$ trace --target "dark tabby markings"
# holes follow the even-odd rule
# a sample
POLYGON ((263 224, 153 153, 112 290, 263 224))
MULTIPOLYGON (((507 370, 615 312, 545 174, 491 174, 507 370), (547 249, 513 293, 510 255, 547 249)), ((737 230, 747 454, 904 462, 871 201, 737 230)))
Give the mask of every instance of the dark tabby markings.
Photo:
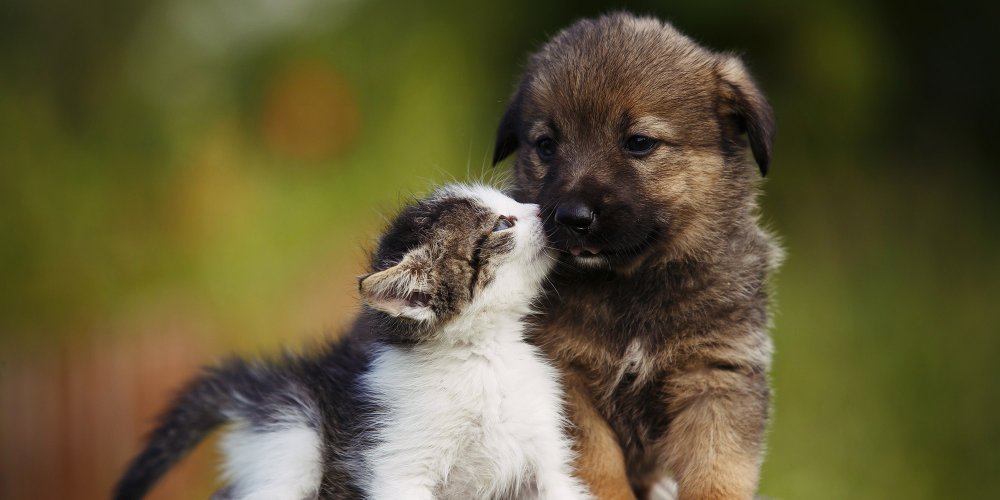
POLYGON ((469 263, 472 270, 472 274, 468 286, 468 292, 470 298, 474 296, 474 292, 480 276, 480 272, 483 264, 482 259, 482 254, 483 246, 490 236, 490 233, 486 233, 476 241, 469 263))

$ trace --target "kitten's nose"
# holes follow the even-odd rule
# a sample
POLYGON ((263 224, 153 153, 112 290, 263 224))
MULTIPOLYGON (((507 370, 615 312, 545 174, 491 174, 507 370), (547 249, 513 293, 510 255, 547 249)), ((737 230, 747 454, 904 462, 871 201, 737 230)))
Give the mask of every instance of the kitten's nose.
POLYGON ((589 230, 595 218, 595 213, 590 207, 582 203, 568 203, 559 205, 555 211, 555 221, 559 224, 577 233, 584 233, 589 230))

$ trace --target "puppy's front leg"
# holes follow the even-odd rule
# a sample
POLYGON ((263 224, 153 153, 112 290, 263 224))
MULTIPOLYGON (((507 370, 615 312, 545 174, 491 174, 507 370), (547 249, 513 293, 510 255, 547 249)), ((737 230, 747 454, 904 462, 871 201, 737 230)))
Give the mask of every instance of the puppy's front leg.
POLYGON ((671 423, 661 448, 665 455, 665 463, 678 482, 678 500, 749 500, 753 498, 757 487, 762 459, 763 437, 768 416, 769 392, 766 375, 763 370, 743 369, 725 365, 716 365, 691 369, 669 377, 667 387, 671 396, 668 406, 671 416, 671 423))
POLYGON ((592 398, 587 391, 581 378, 570 369, 564 370, 566 395, 571 422, 573 426, 572 433, 577 454, 575 463, 576 475, 585 482, 593 496, 601 500, 635 500, 635 496, 628 480, 623 453, 614 431, 593 405, 592 398))

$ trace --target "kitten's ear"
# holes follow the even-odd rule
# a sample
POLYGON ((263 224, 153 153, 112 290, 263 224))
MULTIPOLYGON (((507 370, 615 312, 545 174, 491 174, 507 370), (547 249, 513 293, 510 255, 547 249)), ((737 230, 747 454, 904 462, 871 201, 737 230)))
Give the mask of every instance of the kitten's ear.
POLYGON ((431 298, 429 283, 430 260, 419 252, 411 252, 399 263, 387 269, 359 277, 359 290, 362 301, 369 306, 395 317, 403 317, 423 322, 433 321, 436 316, 430 304, 431 298))
POLYGON ((721 80, 720 92, 721 101, 725 107, 724 111, 734 115, 740 127, 740 133, 745 132, 749 140, 749 145, 762 176, 767 175, 772 155, 772 146, 775 129, 775 122, 772 108, 751 77, 741 60, 733 55, 722 55, 718 61, 716 70, 721 80))

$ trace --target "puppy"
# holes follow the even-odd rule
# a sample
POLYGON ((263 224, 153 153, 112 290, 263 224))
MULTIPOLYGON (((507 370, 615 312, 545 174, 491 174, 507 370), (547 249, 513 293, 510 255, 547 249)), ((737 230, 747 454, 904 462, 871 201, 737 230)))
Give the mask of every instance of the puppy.
POLYGON ((558 34, 531 58, 499 126, 493 164, 516 152, 513 170, 515 199, 541 204, 552 241, 563 253, 533 339, 562 367, 568 388, 579 454, 578 471, 600 498, 644 498, 666 473, 676 478, 680 499, 752 499, 757 487, 769 410, 769 371, 772 347, 767 330, 769 324, 767 278, 780 261, 780 250, 757 222, 757 184, 770 163, 774 120, 767 102, 736 55, 707 51, 665 22, 621 13, 580 21, 558 34))

